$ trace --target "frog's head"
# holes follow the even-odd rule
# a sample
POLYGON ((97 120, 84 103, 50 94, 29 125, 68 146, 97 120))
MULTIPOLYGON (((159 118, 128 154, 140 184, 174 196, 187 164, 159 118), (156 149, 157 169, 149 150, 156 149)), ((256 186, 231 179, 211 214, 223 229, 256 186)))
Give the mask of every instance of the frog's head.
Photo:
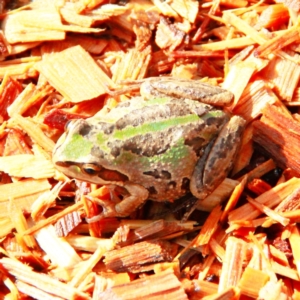
POLYGON ((69 177, 98 184, 112 184, 126 181, 128 177, 116 171, 108 169, 105 165, 105 160, 103 157, 103 152, 99 143, 96 139, 95 128, 87 120, 80 119, 69 121, 66 127, 66 131, 58 140, 53 152, 53 157, 52 159, 57 169, 69 177))

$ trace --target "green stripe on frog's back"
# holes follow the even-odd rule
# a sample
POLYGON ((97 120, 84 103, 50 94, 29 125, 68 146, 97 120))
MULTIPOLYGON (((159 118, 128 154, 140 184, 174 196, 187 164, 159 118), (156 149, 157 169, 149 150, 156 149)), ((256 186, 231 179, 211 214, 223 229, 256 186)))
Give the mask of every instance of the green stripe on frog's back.
MULTIPOLYGON (((113 138, 123 140, 139 135, 159 132, 175 126, 182 126, 198 122, 202 120, 205 121, 210 118, 218 118, 224 113, 218 110, 214 110, 211 106, 205 105, 188 99, 160 98, 154 98, 146 101, 139 98, 133 98, 131 101, 127 101, 122 103, 113 110, 106 116, 109 118, 115 116, 110 120, 115 119, 114 129, 111 133, 113 138)), ((108 120, 101 120, 105 122, 108 120)))
POLYGON ((200 120, 199 116, 198 116, 194 114, 190 114, 192 115, 170 117, 172 118, 169 119, 156 121, 148 122, 150 123, 145 123, 135 127, 133 126, 128 126, 123 129, 114 131, 113 136, 116 139, 121 140, 125 140, 134 136, 160 132, 169 128, 176 126, 180 126, 197 122, 200 120))
POLYGON ((182 99, 181 100, 169 98, 157 99, 158 98, 147 101, 138 99, 137 105, 132 105, 132 101, 137 101, 137 99, 122 103, 122 104, 108 113, 107 117, 115 119, 115 123, 106 122, 107 118, 93 122, 93 133, 91 132, 93 139, 98 147, 102 151, 104 156, 111 155, 116 158, 120 155, 121 151, 130 151, 138 155, 150 157, 157 154, 164 152, 174 145, 178 139, 183 138, 188 145, 191 145, 195 151, 199 151, 217 130, 215 129, 224 123, 225 116, 224 112, 215 109, 210 106, 202 104, 192 100, 182 99), (120 114, 116 113, 121 108, 128 112, 124 114, 119 111, 120 114))
POLYGON ((149 158, 162 153, 173 147, 181 140, 188 145, 196 154, 198 156, 199 150, 204 147, 216 132, 216 128, 221 127, 225 120, 221 118, 216 118, 213 124, 208 124, 196 114, 179 117, 175 117, 165 120, 155 121, 134 127, 132 126, 128 126, 121 130, 115 130, 111 135, 107 136, 100 134, 98 136, 98 140, 101 141, 101 148, 107 153, 117 158, 122 151, 127 151, 149 158))

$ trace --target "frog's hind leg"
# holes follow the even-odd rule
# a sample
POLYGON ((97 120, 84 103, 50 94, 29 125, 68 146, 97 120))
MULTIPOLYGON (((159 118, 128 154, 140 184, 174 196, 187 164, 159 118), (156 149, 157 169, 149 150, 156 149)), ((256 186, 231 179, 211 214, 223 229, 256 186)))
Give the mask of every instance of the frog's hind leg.
MULTIPOLYGON (((210 143, 205 150, 203 155, 198 161, 191 179, 190 188, 193 195, 200 200, 202 200, 208 196, 228 175, 232 167, 236 155, 240 146, 243 129, 244 131, 245 120, 238 116, 233 116, 228 123, 224 126, 216 139, 210 143)), ((198 201, 197 202, 192 209, 188 214, 190 214, 196 208, 198 201)))
POLYGON ((102 206, 103 210, 100 214, 86 220, 90 223, 98 221, 104 218, 111 217, 125 217, 129 215, 137 209, 141 205, 147 200, 149 194, 148 190, 142 186, 133 183, 127 182, 122 187, 126 189, 129 195, 124 196, 123 200, 117 203, 110 201, 97 200, 96 202, 102 206))

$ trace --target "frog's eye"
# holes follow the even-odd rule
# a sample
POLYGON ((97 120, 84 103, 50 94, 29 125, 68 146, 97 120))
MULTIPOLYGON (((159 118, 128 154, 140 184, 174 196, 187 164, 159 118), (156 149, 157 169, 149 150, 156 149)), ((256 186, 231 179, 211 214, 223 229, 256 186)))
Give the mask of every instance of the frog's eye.
POLYGON ((95 175, 99 173, 101 169, 101 166, 99 166, 95 164, 84 164, 82 167, 83 172, 87 174, 88 175, 95 175))

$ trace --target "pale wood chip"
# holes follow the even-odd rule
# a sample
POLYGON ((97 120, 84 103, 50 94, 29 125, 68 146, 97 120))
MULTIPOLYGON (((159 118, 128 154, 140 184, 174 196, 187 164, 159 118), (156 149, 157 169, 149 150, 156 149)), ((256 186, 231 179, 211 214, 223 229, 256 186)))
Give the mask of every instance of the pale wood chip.
POLYGON ((171 270, 166 270, 166 271, 153 275, 133 281, 127 284, 117 285, 114 286, 104 292, 99 294, 98 297, 102 299, 111 299, 118 298, 126 300, 141 299, 149 299, 158 300, 162 298, 162 297, 170 299, 183 300, 188 298, 181 285, 178 279, 171 270))
POLYGON ((204 199, 200 201, 198 201, 197 208, 197 209, 205 211, 210 211, 217 205, 224 202, 231 194, 234 189, 239 183, 238 181, 229 178, 225 178, 223 182, 209 195, 204 199))
POLYGON ((177 14, 186 19, 191 23, 193 23, 195 20, 197 16, 199 7, 199 2, 194 0, 177 0, 170 2, 170 6, 177 14))
POLYGON ((49 190, 51 186, 50 185, 47 180, 43 179, 37 180, 28 179, 28 180, 19 181, 12 183, 5 184, 0 186, 0 218, 1 232, 0 236, 2 237, 9 233, 15 226, 9 216, 9 212, 10 210, 9 205, 10 205, 9 201, 13 201, 13 205, 22 210, 30 212, 32 203, 43 193, 49 190))
MULTIPOLYGON (((272 219, 284 226, 287 226, 289 223, 289 219, 274 211, 254 200, 249 197, 247 197, 248 202, 254 206, 256 208, 268 216, 272 219)), ((263 224, 262 226, 264 226, 263 224)))
POLYGON ((32 106, 43 99, 45 97, 49 95, 53 90, 52 86, 46 85, 39 88, 30 82, 21 93, 15 100, 8 108, 7 110, 10 117, 12 117, 18 114, 21 115, 25 112, 32 106))
POLYGON ((295 61, 292 61, 285 58, 278 57, 274 57, 270 62, 266 68, 262 71, 262 75, 265 79, 270 81, 270 83, 274 86, 274 90, 283 100, 290 101, 292 100, 294 92, 298 85, 300 76, 300 67, 297 61, 300 59, 300 55, 295 54, 292 56, 295 61))
MULTIPOLYGON (((48 256, 51 261, 56 265, 70 270, 70 268, 81 262, 81 259, 77 253, 71 245, 67 241, 62 238, 57 237, 54 227, 50 225, 41 229, 33 235, 40 246, 48 256)), ((26 234, 26 231, 23 233, 26 234)))
POLYGON ((169 23, 166 18, 161 18, 157 28, 155 39, 156 44, 162 49, 170 49, 170 51, 173 51, 183 43, 185 35, 185 32, 179 29, 176 23, 174 24, 169 23))
POLYGON ((20 177, 30 177, 36 179, 51 178, 55 175, 55 171, 54 166, 52 162, 43 158, 28 154, 22 154, 18 155, 0 157, 0 171, 3 171, 7 173, 11 176, 20 177))
POLYGON ((295 12, 299 12, 300 10, 300 5, 299 1, 295 0, 277 0, 276 2, 282 3, 292 10, 297 11, 295 12))
POLYGON ((20 291, 15 283, 8 277, 1 272, 1 275, 3 283, 10 291, 10 295, 9 294, 8 299, 11 295, 12 299, 18 299, 20 298, 20 294, 19 291, 20 291))
POLYGON ((18 280, 16 283, 16 285, 18 289, 20 292, 29 296, 36 299, 58 300, 63 300, 64 298, 57 296, 51 295, 51 294, 40 289, 32 285, 26 283, 22 281, 18 280))
POLYGON ((49 208, 55 206, 55 201, 63 185, 61 181, 54 186, 52 190, 48 191, 47 191, 38 197, 31 207, 31 216, 34 221, 36 221, 43 216, 48 209, 49 208))
POLYGON ((27 11, 23 10, 7 16, 4 21, 2 25, 3 30, 5 35, 8 42, 13 44, 18 43, 43 41, 54 40, 61 40, 65 39, 65 32, 58 29, 58 27, 62 26, 59 14, 54 11, 45 11, 29 10, 27 11), (43 27, 45 24, 48 28, 43 27))
POLYGON ((36 58, 26 62, 19 61, 19 63, 16 63, 12 61, 7 61, 5 64, 4 62, 0 63, 0 78, 3 78, 8 75, 14 78, 21 79, 25 79, 29 78, 34 77, 37 75, 37 70, 36 72, 35 67, 36 61, 40 61, 40 58, 36 58))
POLYGON ((256 24, 255 27, 257 30, 261 30, 263 28, 271 28, 272 26, 276 27, 281 23, 282 23, 286 22, 289 18, 290 17, 288 9, 285 5, 281 4, 272 4, 274 5, 269 5, 264 9, 260 15, 256 24))
POLYGON ((229 11, 226 11, 223 15, 223 17, 224 21, 233 26, 239 31, 242 32, 247 36, 251 37, 252 40, 259 44, 262 44, 267 40, 259 34, 257 30, 256 30, 239 17, 237 16, 233 13, 229 11))
POLYGON ((21 127, 32 139, 46 151, 51 152, 53 151, 55 144, 52 139, 51 139, 47 136, 45 134, 42 130, 39 125, 35 123, 32 119, 28 118, 24 118, 17 114, 10 120, 14 123, 21 127))
POLYGON ((269 280, 269 276, 265 272, 261 270, 257 270, 249 267, 247 267, 243 273, 243 274, 238 284, 238 286, 241 290, 242 294, 253 298, 257 298, 259 294, 260 290, 269 280))
POLYGON ((269 40, 262 44, 257 48, 255 50, 255 55, 261 57, 267 57, 271 55, 271 56, 283 48, 288 46, 295 42, 299 42, 300 37, 299 35, 299 31, 298 27, 295 26, 279 34, 272 39, 269 40))
POLYGON ((152 1, 157 8, 161 11, 163 15, 170 17, 172 17, 178 19, 178 14, 170 5, 170 4, 164 1, 158 0, 152 0, 152 1))
POLYGON ((283 276, 287 278, 289 278, 296 281, 299 281, 300 279, 299 273, 295 269, 288 266, 283 266, 283 265, 278 263, 274 261, 272 261, 272 268, 276 274, 283 276))
POLYGON ((9 215, 14 227, 19 234, 20 234, 20 240, 30 249, 35 249, 37 248, 37 244, 36 242, 32 236, 21 236, 28 228, 28 225, 23 213, 20 207, 17 206, 14 200, 15 199, 11 199, 9 203, 9 215))
POLYGON ((87 10, 91 10, 97 7, 103 3, 104 2, 106 2, 103 0, 80 0, 76 3, 78 12, 79 12, 83 11, 87 9, 87 10))
MULTIPOLYGON (((132 235, 133 236, 129 238, 135 241, 144 239, 149 238, 147 239, 152 238, 165 237, 171 234, 185 230, 187 230, 191 222, 182 222, 172 221, 158 220, 145 225, 140 227, 140 228, 134 230, 132 235)), ((192 230, 193 229, 191 225, 190 230, 192 230)))
MULTIPOLYGON (((90 273, 95 265, 102 259, 106 252, 112 249, 113 248, 108 248, 100 246, 99 246, 89 259, 84 261, 76 271, 75 275, 69 283, 69 285, 74 287, 78 287, 83 279, 90 273)), ((111 246, 114 247, 114 244, 111 246)))
POLYGON ((266 285, 261 289, 259 293, 258 298, 268 300, 287 299, 288 299, 288 297, 285 290, 284 284, 282 280, 274 281, 270 281, 272 280, 268 281, 266 285))
MULTIPOLYGON (((300 179, 296 178, 293 178, 288 181, 284 183, 278 185, 256 198, 256 201, 267 206, 271 208, 277 205, 287 197, 291 192, 297 188, 300 182, 300 179)), ((246 204, 229 213, 229 221, 238 220, 251 220, 257 217, 261 212, 251 206, 251 204, 246 204)))
MULTIPOLYGON (((29 179, 27 180, 18 181, 13 183, 8 183, 4 185, 0 185, 0 203, 5 202, 10 198, 14 199, 31 195, 31 194, 36 193, 43 192, 47 190, 51 187, 47 180, 44 179, 36 180, 29 179)), ((1 212, 2 214, 2 210, 0 210, 1 212)))
POLYGON ((252 54, 244 60, 236 63, 231 66, 229 72, 228 72, 224 81, 222 87, 231 91, 235 96, 234 100, 233 109, 237 104, 245 89, 249 83, 252 76, 255 72, 257 72, 266 66, 268 62, 267 60, 257 58, 252 54))
POLYGON ((225 256, 224 257, 218 290, 219 293, 225 291, 229 287, 236 287, 240 281, 243 271, 241 262, 245 259, 246 255, 247 248, 247 244, 243 240, 232 237, 229 237, 226 242, 225 256))
POLYGON ((300 188, 297 188, 283 201, 275 208, 275 211, 280 212, 294 211, 298 209, 299 209, 300 205, 300 200, 299 202, 300 194, 300 188))
POLYGON ((92 252, 92 253, 96 251, 98 248, 102 248, 105 252, 106 249, 106 251, 110 250, 114 248, 115 242, 111 239, 104 238, 100 238, 89 236, 77 235, 73 235, 71 234, 66 237, 67 241, 77 250, 92 252))
POLYGON ((92 27, 95 23, 102 22, 109 20, 111 16, 117 16, 126 12, 128 8, 117 5, 111 4, 102 5, 99 9, 89 12, 85 14, 80 14, 76 6, 79 4, 73 3, 68 2, 59 10, 62 17, 66 22, 82 27, 92 27))
POLYGON ((77 298, 89 300, 90 299, 88 295, 68 285, 45 274, 35 272, 29 267, 23 264, 18 261, 8 258, 2 258, 0 261, 3 267, 19 280, 25 283, 33 286, 43 291, 52 295, 68 299, 77 298))
POLYGON ((279 101, 277 97, 267 85, 266 85, 264 80, 256 77, 256 81, 250 82, 244 90, 239 100, 233 110, 235 114, 240 115, 247 120, 251 121, 261 115, 268 104, 274 104, 279 101))
POLYGON ((49 54, 44 57, 37 67, 39 71, 43 74, 53 87, 57 89, 68 101, 74 102, 78 102, 95 98, 106 93, 107 93, 109 87, 113 86, 111 79, 106 75, 89 54, 80 46, 74 46, 58 53, 49 54))
POLYGON ((135 49, 129 50, 126 54, 122 55, 122 59, 118 60, 112 68, 113 77, 112 78, 114 82, 118 82, 126 79, 133 80, 143 79, 145 77, 147 69, 149 65, 151 57, 151 47, 147 47, 141 52, 135 49))

